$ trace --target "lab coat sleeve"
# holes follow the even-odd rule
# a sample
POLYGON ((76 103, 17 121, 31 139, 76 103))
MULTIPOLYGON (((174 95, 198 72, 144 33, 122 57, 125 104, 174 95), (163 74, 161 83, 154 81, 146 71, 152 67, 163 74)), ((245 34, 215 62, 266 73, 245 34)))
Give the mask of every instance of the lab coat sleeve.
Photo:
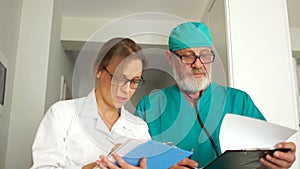
POLYGON ((72 106, 68 106, 65 102, 58 102, 49 108, 44 117, 40 125, 38 130, 32 147, 33 165, 31 169, 80 169, 83 167, 81 166, 69 166, 66 161, 66 138, 71 122, 73 118, 72 106))

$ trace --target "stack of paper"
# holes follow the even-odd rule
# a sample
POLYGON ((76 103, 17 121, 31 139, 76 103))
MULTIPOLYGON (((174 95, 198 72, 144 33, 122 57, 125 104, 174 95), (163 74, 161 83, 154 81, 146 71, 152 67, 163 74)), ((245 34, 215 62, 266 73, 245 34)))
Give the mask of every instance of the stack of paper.
POLYGON ((239 115, 233 114, 227 114, 224 118, 221 126, 219 138, 220 140, 220 144, 222 152, 229 150, 235 150, 257 148, 273 148, 277 143, 286 141, 290 137, 296 132, 296 130, 275 124, 264 121, 239 115))
POLYGON ((224 118, 221 127, 219 136, 221 149, 223 154, 202 169, 255 169, 265 169, 265 167, 261 165, 259 159, 267 154, 271 154, 275 151, 289 151, 289 149, 274 149, 277 143, 286 141, 290 137, 296 132, 296 130, 281 126, 276 124, 268 123, 268 122, 247 117, 233 114, 227 114, 224 118))

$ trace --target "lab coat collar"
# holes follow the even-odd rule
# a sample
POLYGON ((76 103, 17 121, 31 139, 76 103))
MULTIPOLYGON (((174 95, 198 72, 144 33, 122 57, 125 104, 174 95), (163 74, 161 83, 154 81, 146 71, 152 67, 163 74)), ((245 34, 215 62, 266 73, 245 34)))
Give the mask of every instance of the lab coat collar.
POLYGON ((96 103, 95 89, 93 89, 85 99, 84 99, 82 107, 80 112, 79 113, 79 117, 82 118, 92 118, 97 119, 99 117, 98 110, 97 101, 96 103))
MULTIPOLYGON (((123 116, 124 111, 126 111, 123 106, 120 111, 120 116, 112 127, 111 131, 113 131, 116 126, 120 126, 124 128, 126 127, 126 121, 123 116)), ((100 130, 104 130, 103 129, 108 127, 106 126, 104 121, 103 120, 99 115, 97 119, 96 129, 100 130)))
MULTIPOLYGON (((98 110, 98 106, 96 101, 95 90, 95 89, 91 91, 88 96, 84 99, 82 107, 79 113, 78 113, 80 118, 92 118, 97 119, 99 117, 98 110)), ((124 106, 122 106, 120 112, 120 117, 122 116, 122 112, 127 111, 124 108, 124 106)))

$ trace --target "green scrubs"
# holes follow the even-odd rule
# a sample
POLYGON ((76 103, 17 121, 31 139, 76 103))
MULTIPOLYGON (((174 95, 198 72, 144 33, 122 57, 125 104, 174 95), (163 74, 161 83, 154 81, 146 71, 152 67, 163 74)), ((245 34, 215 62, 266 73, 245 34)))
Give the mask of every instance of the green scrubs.
MULTIPOLYGON (((200 167, 205 165, 215 159, 217 156, 210 141, 200 125, 196 113, 195 108, 192 107, 180 90, 177 85, 174 85, 151 94, 142 98, 137 108, 136 114, 147 122, 152 139, 163 142, 172 142, 177 146, 183 149, 194 152, 192 159, 198 162, 200 167)), ((242 115, 265 120, 264 117, 255 105, 248 94, 240 90, 219 85, 215 83, 211 83, 209 87, 205 91, 197 102, 197 105, 200 116, 204 124, 218 148, 218 152, 221 154, 219 138, 220 126, 225 114, 230 113, 242 115)))

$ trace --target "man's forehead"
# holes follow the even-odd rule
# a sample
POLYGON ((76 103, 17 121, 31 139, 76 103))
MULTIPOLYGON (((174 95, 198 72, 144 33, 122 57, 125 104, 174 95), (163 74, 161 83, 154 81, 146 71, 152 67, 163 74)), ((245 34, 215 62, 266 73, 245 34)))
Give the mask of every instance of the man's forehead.
POLYGON ((187 52, 196 52, 197 53, 203 51, 209 51, 212 49, 208 47, 196 47, 192 48, 187 48, 175 51, 180 53, 187 52))

